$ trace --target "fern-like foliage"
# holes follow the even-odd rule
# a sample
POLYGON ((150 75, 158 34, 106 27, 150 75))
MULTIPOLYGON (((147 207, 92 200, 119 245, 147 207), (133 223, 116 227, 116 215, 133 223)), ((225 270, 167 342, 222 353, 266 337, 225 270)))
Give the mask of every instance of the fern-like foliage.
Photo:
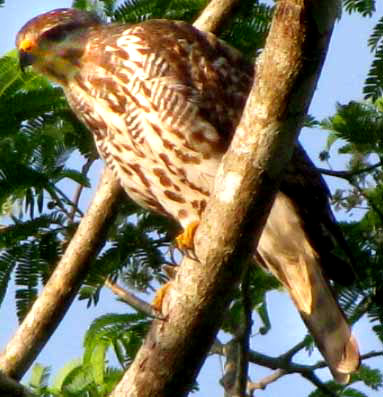
POLYGON ((321 127, 329 131, 327 146, 329 150, 333 144, 340 139, 347 142, 339 149, 343 153, 351 153, 355 151, 362 153, 380 152, 383 148, 383 114, 381 108, 381 104, 378 100, 374 103, 367 102, 361 103, 353 101, 346 105, 337 104, 335 115, 325 120, 320 123, 321 127))
POLYGON ((372 369, 365 365, 362 365, 357 373, 353 374, 351 377, 350 383, 346 386, 338 384, 332 381, 326 383, 324 388, 318 389, 310 394, 309 397, 328 397, 329 395, 335 395, 341 397, 368 397, 368 394, 364 393, 353 386, 358 382, 362 382, 370 389, 374 391, 380 390, 383 386, 382 381, 382 376, 380 371, 376 369, 372 369), (332 394, 326 392, 325 388, 332 392, 332 394))
POLYGON ((73 136, 80 136, 77 128, 79 123, 71 114, 61 89, 52 85, 44 78, 28 71, 23 75, 18 66, 14 52, 0 59, 0 214, 5 217, 6 224, 2 227, 0 237, 0 295, 1 301, 4 296, 11 273, 15 271, 16 293, 16 303, 19 317, 22 318, 36 297, 39 288, 48 278, 61 253, 62 243, 70 234, 68 216, 74 204, 64 199, 58 185, 64 180, 71 180, 74 184, 89 185, 88 179, 79 171, 67 166, 69 159, 76 148, 82 149, 83 155, 94 156, 95 152, 89 136, 85 133, 85 129, 80 130, 81 138, 73 139, 73 136), (87 145, 76 144, 88 140, 87 145))
MULTIPOLYGON (((353 212, 357 207, 361 213, 357 222, 342 223, 341 226, 346 236, 354 257, 354 269, 357 276, 357 282, 353 285, 339 290, 338 300, 343 309, 347 314, 351 322, 355 322, 365 315, 370 320, 373 330, 379 339, 383 341, 383 312, 381 303, 383 298, 383 191, 382 185, 383 177, 382 163, 383 157, 383 114, 382 99, 371 102, 351 102, 346 105, 338 105, 334 115, 319 124, 330 132, 327 144, 328 151, 337 141, 339 152, 349 155, 348 168, 342 176, 351 184, 349 188, 338 189, 333 198, 336 208, 342 208, 353 212), (364 168, 367 172, 361 172, 364 168)), ((381 386, 381 372, 374 370, 370 370, 366 367, 361 370, 357 376, 372 388, 381 386)), ((347 395, 358 395, 359 391, 347 388, 347 395)))
POLYGON ((382 96, 383 90, 383 43, 379 38, 379 43, 376 48, 373 61, 368 73, 363 89, 364 94, 366 99, 376 100, 382 96))
POLYGON ((254 58, 257 52, 261 48, 263 48, 267 33, 269 29, 272 15, 274 7, 249 0, 246 1, 240 2, 232 18, 227 21, 219 34, 221 38, 240 50, 248 58, 254 58))
POLYGON ((121 22, 132 23, 141 22, 145 20, 158 18, 165 19, 170 19, 183 20, 191 22, 197 15, 199 11, 203 8, 206 3, 206 0, 173 0, 169 1, 163 0, 130 0, 125 1, 114 10, 114 15, 113 20, 121 22))
MULTIPOLYGON (((89 328, 85 336, 84 343, 85 352, 84 353, 84 364, 94 362, 92 358, 94 354, 99 355, 98 346, 103 345, 105 349, 112 348, 120 365, 125 369, 133 359, 150 324, 149 320, 142 315, 138 314, 107 314, 96 319, 89 328)), ((104 365, 104 360, 100 358, 99 365, 104 365)))
MULTIPOLYGON (((383 78, 383 18, 380 18, 374 28, 368 40, 368 44, 370 48, 374 55, 374 57, 365 82, 363 90, 366 99, 369 98, 373 100, 376 100, 382 96, 383 78)), ((373 11, 375 11, 374 5, 371 5, 371 12, 364 15, 371 15, 373 11)))
POLYGON ((375 0, 343 0, 343 5, 346 11, 350 13, 353 12, 357 12, 361 14, 363 16, 371 16, 375 11, 375 0))
POLYGON ((95 319, 86 333, 84 340, 84 353, 82 359, 72 360, 59 370, 53 381, 49 384, 50 369, 37 363, 32 370, 29 386, 35 394, 44 397, 81 396, 104 397, 108 396, 121 378, 124 371, 133 359, 149 326, 149 321, 141 315, 135 314, 108 314, 95 319), (115 362, 117 367, 108 365, 107 357, 115 362))

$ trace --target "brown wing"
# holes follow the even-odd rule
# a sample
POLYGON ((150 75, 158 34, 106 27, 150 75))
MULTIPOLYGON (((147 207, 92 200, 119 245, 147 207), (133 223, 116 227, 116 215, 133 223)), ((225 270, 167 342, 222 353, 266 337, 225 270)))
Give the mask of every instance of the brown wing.
POLYGON ((329 201, 331 195, 326 183, 321 175, 300 144, 298 144, 295 149, 292 159, 280 187, 281 192, 285 193, 292 201, 296 210, 299 215, 306 234, 317 254, 320 258, 323 269, 328 278, 342 285, 350 285, 355 279, 355 275, 353 267, 353 257, 348 245, 339 226, 336 221, 331 209, 329 201), (336 248, 340 248, 343 252, 346 259, 342 259, 334 253, 336 248))
POLYGON ((352 267, 348 263, 335 256, 332 252, 336 242, 344 247, 345 242, 336 224, 328 202, 329 192, 321 176, 301 147, 297 146, 291 163, 278 193, 257 248, 257 259, 281 281, 289 293, 327 362, 334 377, 339 383, 348 383, 349 374, 359 367, 359 354, 357 342, 352 335, 350 328, 327 280, 327 275, 342 275, 348 283, 353 277, 352 267))

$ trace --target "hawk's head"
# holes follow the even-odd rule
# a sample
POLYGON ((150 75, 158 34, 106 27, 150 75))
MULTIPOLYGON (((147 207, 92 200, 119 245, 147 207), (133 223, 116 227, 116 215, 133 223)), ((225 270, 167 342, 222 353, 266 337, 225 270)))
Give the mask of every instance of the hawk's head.
POLYGON ((33 65, 35 69, 61 84, 65 84, 69 76, 76 72, 78 63, 84 50, 87 33, 90 28, 101 24, 100 19, 93 14, 75 9, 57 9, 40 15, 27 22, 17 34, 16 41, 16 46, 19 52, 20 65, 23 70, 28 65, 33 65))

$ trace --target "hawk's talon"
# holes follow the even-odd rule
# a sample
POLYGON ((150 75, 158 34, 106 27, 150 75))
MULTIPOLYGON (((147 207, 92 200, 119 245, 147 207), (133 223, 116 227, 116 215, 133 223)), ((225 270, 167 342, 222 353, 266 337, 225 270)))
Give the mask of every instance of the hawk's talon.
POLYGON ((154 298, 151 305, 157 312, 162 313, 162 307, 163 301, 172 283, 171 281, 168 281, 157 290, 154 298))
POLYGON ((193 221, 185 228, 183 232, 176 237, 176 242, 177 248, 178 248, 182 251, 192 250, 194 247, 194 237, 196 230, 199 225, 200 221, 193 221))

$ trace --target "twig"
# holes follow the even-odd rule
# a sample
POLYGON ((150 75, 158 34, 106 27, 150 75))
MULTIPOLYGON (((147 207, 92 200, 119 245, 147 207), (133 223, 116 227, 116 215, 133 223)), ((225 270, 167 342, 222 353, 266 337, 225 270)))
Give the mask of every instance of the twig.
MULTIPOLYGON (((66 194, 59 188, 55 185, 53 187, 56 192, 61 196, 68 205, 72 206, 73 209, 82 217, 84 214, 78 207, 74 205, 74 204, 66 194)), ((64 212, 66 213, 68 217, 70 216, 69 212, 65 210, 64 212)))
POLYGON ((266 376, 259 381, 255 382, 248 382, 248 383, 247 387, 250 394, 251 396, 255 390, 259 390, 260 389, 264 390, 270 384, 276 381, 287 374, 289 373, 285 371, 287 370, 279 369, 270 375, 266 376))
POLYGON ((383 356, 383 351, 377 351, 379 352, 373 351, 370 352, 363 355, 361 355, 361 360, 364 360, 380 356, 383 356))
POLYGON ((250 277, 249 275, 250 271, 249 265, 242 279, 242 288, 241 288, 243 312, 243 318, 240 327, 240 332, 238 339, 239 346, 238 347, 239 352, 238 356, 237 365, 236 377, 234 389, 235 395, 240 396, 245 396, 247 389, 248 371, 249 357, 250 341, 252 326, 252 303, 250 293, 250 277))
MULTIPOLYGON (((257 388, 262 388, 262 384, 264 383, 268 384, 276 380, 280 377, 290 374, 298 373, 330 396, 334 397, 336 396, 314 373, 315 370, 328 367, 327 363, 322 360, 312 365, 307 365, 297 364, 291 361, 292 357, 304 346, 304 340, 303 340, 283 354, 278 357, 273 357, 251 350, 249 352, 249 362, 277 371, 275 373, 257 382, 250 382, 250 387, 254 390, 257 388)), ((211 349, 211 354, 226 355, 227 350, 225 349, 226 345, 223 345, 216 340, 211 349)), ((361 361, 380 356, 383 356, 383 351, 372 351, 361 356, 361 361)))
MULTIPOLYGON (((246 392, 248 377, 249 349, 252 325, 252 305, 249 288, 250 282, 250 278, 248 274, 250 270, 248 267, 243 276, 241 292, 242 296, 242 312, 241 319, 237 328, 234 338, 224 345, 219 346, 220 350, 225 357, 224 374, 221 380, 221 384, 225 387, 225 396, 245 396, 246 392)), ((218 348, 218 340, 213 344, 218 348)))
POLYGON ((301 372, 300 374, 306 379, 316 386, 319 389, 326 395, 330 397, 339 397, 337 393, 333 391, 317 377, 313 371, 309 371, 307 372, 301 372))
POLYGON ((369 172, 383 165, 382 161, 377 163, 365 168, 353 171, 336 171, 328 169, 318 168, 318 171, 322 174, 335 177, 342 178, 346 180, 364 197, 371 207, 378 215, 383 224, 383 212, 379 208, 373 201, 363 190, 360 186, 353 182, 353 177, 364 173, 369 172))
MULTIPOLYGON (((372 351, 370 352, 360 356, 360 359, 361 361, 380 356, 383 356, 383 351, 372 351)), ((322 360, 315 364, 307 367, 312 369, 313 370, 318 369, 325 368, 328 366, 326 362, 322 360)))
POLYGON ((108 278, 105 282, 104 285, 111 289, 111 291, 115 294, 122 300, 138 311, 151 317, 156 318, 163 319, 163 316, 157 311, 149 304, 135 295, 119 286, 117 283, 113 282, 108 278))
POLYGON ((285 353, 279 356, 279 358, 288 362, 290 362, 295 354, 299 352, 301 350, 306 346, 306 341, 304 338, 302 341, 298 343, 285 353))
MULTIPOLYGON (((69 211, 67 210, 59 197, 57 190, 58 188, 54 185, 53 184, 52 189, 51 188, 48 192, 54 202, 55 206, 59 207, 64 214, 68 217, 69 217, 69 211)), ((68 203, 67 202, 67 198, 63 197, 64 202, 68 203)))
POLYGON ((361 175, 361 174, 369 172, 383 165, 382 161, 377 163, 372 165, 368 167, 357 170, 351 171, 340 171, 332 170, 328 169, 318 168, 317 169, 320 173, 326 175, 340 178, 345 179, 349 181, 350 180, 355 176, 361 175))
MULTIPOLYGON (((73 221, 76 212, 79 207, 79 201, 81 196, 82 190, 83 192, 84 187, 82 184, 78 184, 78 186, 75 192, 72 202, 73 203, 72 210, 69 215, 70 222, 71 221, 73 221)), ((86 162, 83 166, 81 171, 82 175, 86 177, 91 167, 95 160, 92 158, 88 158, 86 162)))

